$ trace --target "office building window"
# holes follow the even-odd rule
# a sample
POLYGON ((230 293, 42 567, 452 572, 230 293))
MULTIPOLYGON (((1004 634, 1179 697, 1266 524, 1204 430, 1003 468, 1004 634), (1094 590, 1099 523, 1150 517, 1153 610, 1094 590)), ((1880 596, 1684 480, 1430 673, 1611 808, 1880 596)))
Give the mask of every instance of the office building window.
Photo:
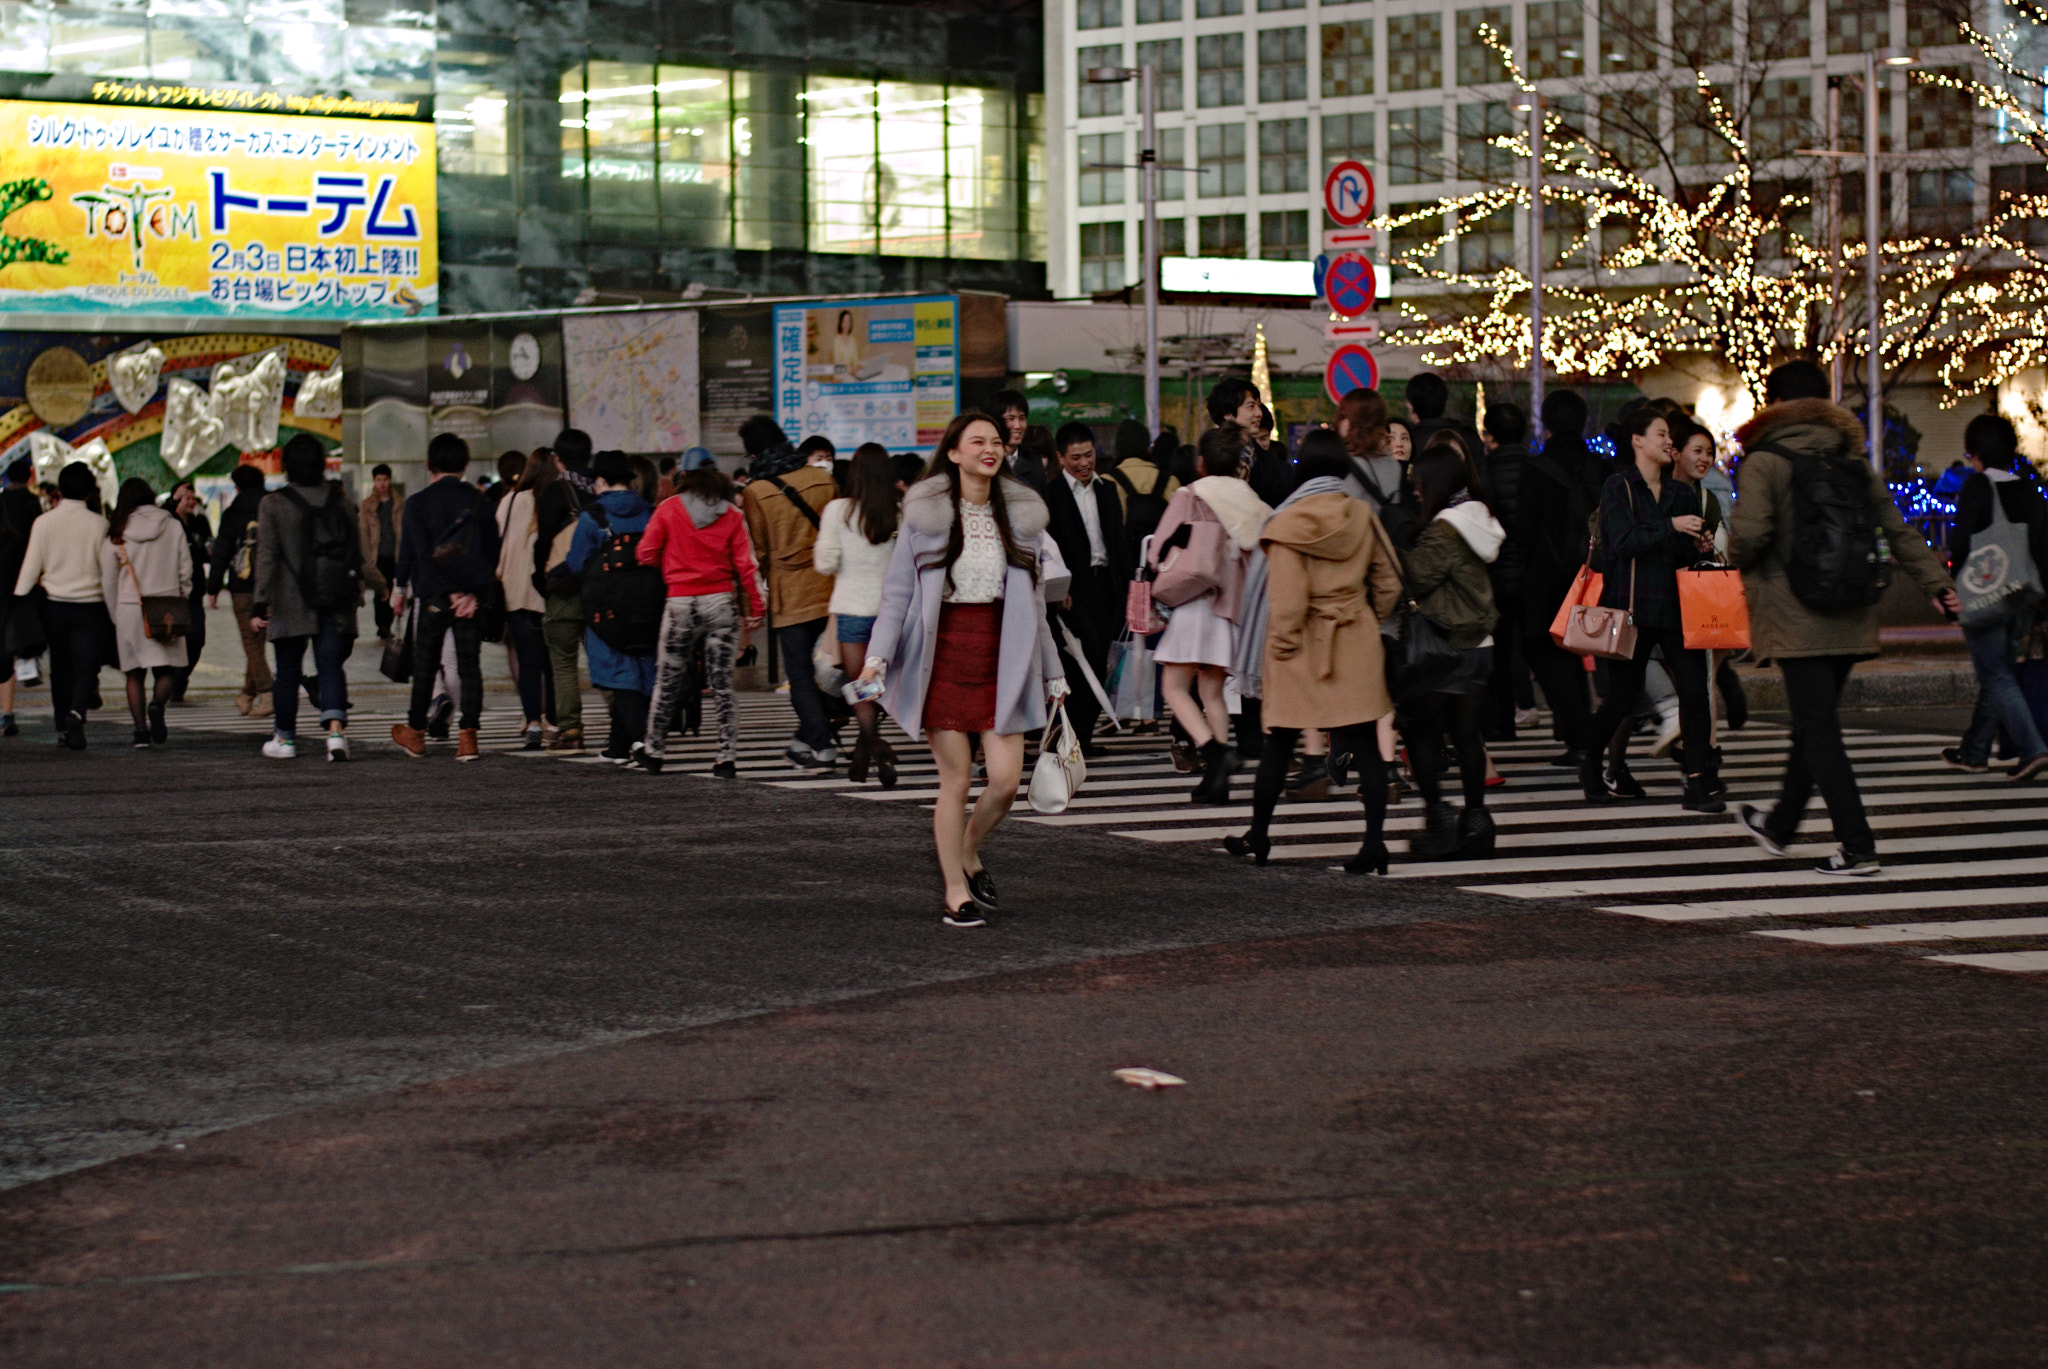
POLYGON ((1600 0, 1599 16, 1600 36, 1599 42, 1600 70, 1605 72, 1648 71, 1657 66, 1657 13, 1655 0, 1600 0))
POLYGON ((1941 169, 1910 172, 1908 178, 1908 232, 1915 236, 1955 237, 1970 228, 1973 216, 1975 186, 1974 177, 1969 169, 1941 169))
POLYGON ((1121 12, 1122 0, 1077 0, 1077 28, 1085 30, 1119 27, 1122 23, 1121 12))
POLYGON ((1459 269, 1468 274, 1492 272, 1513 266, 1515 258, 1515 217, 1512 211, 1500 210, 1481 218, 1469 220, 1460 226, 1457 242, 1459 269))
POLYGON ((1812 45, 1812 25, 1809 7, 1753 4, 1749 8, 1748 50, 1768 61, 1808 59, 1812 45))
POLYGON ((1534 80, 1580 76, 1584 71, 1585 10, 1580 0, 1546 0, 1529 4, 1526 12, 1527 74, 1534 80))
POLYGON ((1771 78, 1760 82, 1750 113, 1750 125, 1747 131, 1751 158, 1756 163, 1788 156, 1799 147, 1814 145, 1817 140, 1811 115, 1812 83, 1809 78, 1771 78))
POLYGON ((1304 210, 1262 212, 1260 217, 1261 229, 1260 256, 1265 259, 1284 260, 1309 260, 1313 256, 1308 243, 1308 213, 1304 210))
POLYGON ((1208 198, 1240 196, 1246 192, 1245 163, 1245 125, 1241 122, 1200 126, 1197 131, 1198 196, 1208 198))
POLYGON ((1322 117, 1321 140, 1324 173, 1343 160, 1358 160, 1372 166, 1378 163, 1374 115, 1368 111, 1349 114, 1326 114, 1322 117))
POLYGON ((723 69, 657 66, 654 96, 657 102, 657 170, 664 234, 691 246, 726 246, 729 242, 733 173, 730 75, 723 69))
POLYGON ((1244 88, 1244 35, 1240 33, 1200 35, 1196 41, 1198 96, 1198 107, 1207 108, 1242 104, 1244 88))
MULTIPOLYGON (((1907 149, 1914 150, 1955 149, 1970 147, 1977 117, 1975 100, 1968 90, 1915 82, 1908 86, 1907 125, 1907 149)), ((1965 82, 1969 81, 1969 72, 1958 68, 1937 69, 1928 74, 1965 82)))
MULTIPOLYGON (((1164 167, 1185 167, 1185 130, 1181 127, 1159 129, 1158 161, 1164 167)), ((1161 170, 1158 174, 1159 199, 1179 201, 1185 197, 1185 185, 1188 178, 1186 172, 1161 170)))
POLYGON ((1259 76, 1259 98, 1262 104, 1307 99, 1306 27, 1263 30, 1258 38, 1259 76))
POLYGON ((1246 218, 1243 214, 1202 216, 1198 219, 1199 255, 1203 257, 1243 257, 1246 253, 1246 218))
POLYGON ((1441 88, 1443 75, 1442 20, 1440 13, 1429 12, 1387 18, 1388 89, 1393 92, 1441 88))
POLYGON ((1187 222, 1183 217, 1156 219, 1160 242, 1159 256, 1187 256, 1187 222))
POLYGON ((1830 54, 1852 54, 1886 47, 1890 41, 1890 6, 1887 0, 1828 0, 1826 8, 1827 49, 1830 54))
POLYGON ((1732 160, 1732 148, 1719 131, 1713 108, 1717 101, 1725 108, 1729 93, 1727 87, 1712 87, 1706 92, 1681 88, 1673 95, 1674 131, 1672 146, 1673 160, 1680 165, 1707 165, 1732 160))
POLYGON ((1373 23, 1370 19, 1337 24, 1325 24, 1321 31, 1321 93, 1324 98, 1370 95, 1374 89, 1373 23))
POLYGON ((1905 7, 1906 29, 1904 44, 1908 49, 1951 45, 1963 41, 1958 24, 1958 16, 1950 5, 1909 3, 1905 7))
POLYGON ((1081 206, 1124 203, 1124 138, 1122 132, 1080 136, 1078 140, 1078 193, 1081 206))
POLYGON ((1183 109, 1183 43, 1179 37, 1166 40, 1141 42, 1136 45, 1136 64, 1141 67, 1151 65, 1155 70, 1155 108, 1161 112, 1183 109))
POLYGON ((1125 223, 1117 222, 1080 225, 1080 292, 1089 295, 1122 289, 1126 285, 1125 259, 1125 223))
POLYGON ((1182 17, 1182 0, 1135 0, 1134 10, 1136 23, 1143 24, 1180 21, 1182 17))
POLYGON ((1258 0, 1258 10, 1262 12, 1272 12, 1303 9, 1306 5, 1306 0, 1258 0))
POLYGON ((1457 10, 1456 19, 1458 82, 1463 85, 1487 84, 1507 80, 1507 69, 1497 50, 1483 38, 1482 29, 1491 28, 1494 44, 1506 45, 1512 42, 1511 10, 1504 6, 1457 10))
POLYGON ((1241 0, 1196 0, 1196 18, 1203 19, 1238 15, 1243 12, 1241 0))
POLYGON ((1504 101, 1460 105, 1457 111, 1458 173, 1461 178, 1499 185, 1514 179, 1525 161, 1498 144, 1497 140, 1512 136, 1516 131, 1514 117, 1504 101))
POLYGON ((1440 105, 1389 110, 1388 182, 1396 185, 1430 183, 1442 179, 1443 136, 1443 112, 1440 105))
POLYGON ((1264 121, 1259 125, 1259 148, 1260 190, 1262 194, 1305 193, 1308 188, 1308 139, 1306 118, 1264 121))
POLYGON ((1732 60, 1734 24, 1733 0, 1671 0, 1672 37, 1671 41, 1673 65, 1697 67, 1732 60))
POLYGON ((1121 115, 1124 110, 1123 83, 1093 83, 1087 77, 1091 70, 1104 67, 1120 68, 1124 65, 1121 44, 1081 48, 1077 50, 1075 78, 1078 83, 1077 114, 1082 117, 1121 115))
POLYGON ((1658 108, 1655 103, 1632 95, 1601 95, 1598 106, 1600 117, 1599 146, 1613 154, 1624 168, 1641 174, 1654 168, 1659 160, 1658 108))

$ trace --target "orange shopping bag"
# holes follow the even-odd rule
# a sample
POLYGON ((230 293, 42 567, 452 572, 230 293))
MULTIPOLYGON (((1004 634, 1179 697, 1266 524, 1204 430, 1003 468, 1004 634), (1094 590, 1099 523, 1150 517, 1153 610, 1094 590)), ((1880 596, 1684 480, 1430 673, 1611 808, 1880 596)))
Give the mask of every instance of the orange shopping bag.
POLYGON ((1750 646, 1749 615, 1740 572, 1730 567, 1712 566, 1677 572, 1677 587, 1680 604, 1684 646, 1688 649, 1745 650, 1750 646))
POLYGON ((1581 605, 1596 606, 1603 590, 1604 577, 1598 572, 1593 571, 1589 565, 1582 565, 1570 589, 1558 608, 1549 629, 1552 640, 1562 647, 1564 636, 1573 608, 1581 605))

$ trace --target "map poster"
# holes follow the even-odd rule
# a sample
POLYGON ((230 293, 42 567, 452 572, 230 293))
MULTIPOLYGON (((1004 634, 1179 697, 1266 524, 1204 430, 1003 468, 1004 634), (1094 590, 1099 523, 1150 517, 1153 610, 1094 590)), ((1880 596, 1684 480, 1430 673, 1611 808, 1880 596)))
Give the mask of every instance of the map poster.
POLYGON ((775 309, 775 399, 777 420, 793 442, 814 434, 828 437, 843 453, 872 440, 895 452, 920 451, 935 445, 958 408, 958 301, 950 295, 780 306, 775 309))
POLYGON ((571 313, 562 319, 569 422, 589 435, 595 450, 619 450, 639 454, 678 453, 699 441, 699 324, 697 310, 668 310, 571 313))
POLYGON ((704 309, 701 339, 702 413, 702 443, 718 456, 739 459, 746 455, 738 434, 739 427, 749 416, 774 413, 773 308, 764 306, 724 307, 704 309))
POLYGON ((436 313, 438 282, 434 124, 430 122, 0 100, 0 311, 272 316, 348 319, 397 318, 436 313))

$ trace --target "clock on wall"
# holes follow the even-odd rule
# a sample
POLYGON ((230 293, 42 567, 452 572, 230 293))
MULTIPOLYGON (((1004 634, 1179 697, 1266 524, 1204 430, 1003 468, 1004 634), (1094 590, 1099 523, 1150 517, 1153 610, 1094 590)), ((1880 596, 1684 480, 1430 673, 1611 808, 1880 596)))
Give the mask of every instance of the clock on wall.
POLYGON ((541 350, 537 340, 531 333, 521 332, 514 337, 509 347, 509 362, 511 370, 516 379, 522 381, 530 380, 536 373, 541 363, 541 350))

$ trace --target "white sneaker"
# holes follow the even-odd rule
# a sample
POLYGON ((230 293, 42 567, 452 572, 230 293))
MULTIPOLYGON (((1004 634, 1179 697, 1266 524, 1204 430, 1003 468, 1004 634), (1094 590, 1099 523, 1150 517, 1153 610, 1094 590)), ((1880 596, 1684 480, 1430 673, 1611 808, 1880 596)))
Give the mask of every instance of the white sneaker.
POLYGON ((347 762, 351 756, 346 735, 330 733, 326 739, 326 757, 329 762, 347 762))
POLYGON ((1532 728, 1538 724, 1540 716, 1538 710, 1531 708, 1527 709, 1520 709, 1515 712, 1514 719, 1515 726, 1519 729, 1532 728))
POLYGON ((267 758, 278 760, 291 760, 296 758, 296 741, 274 736, 262 746, 262 754, 267 758))

